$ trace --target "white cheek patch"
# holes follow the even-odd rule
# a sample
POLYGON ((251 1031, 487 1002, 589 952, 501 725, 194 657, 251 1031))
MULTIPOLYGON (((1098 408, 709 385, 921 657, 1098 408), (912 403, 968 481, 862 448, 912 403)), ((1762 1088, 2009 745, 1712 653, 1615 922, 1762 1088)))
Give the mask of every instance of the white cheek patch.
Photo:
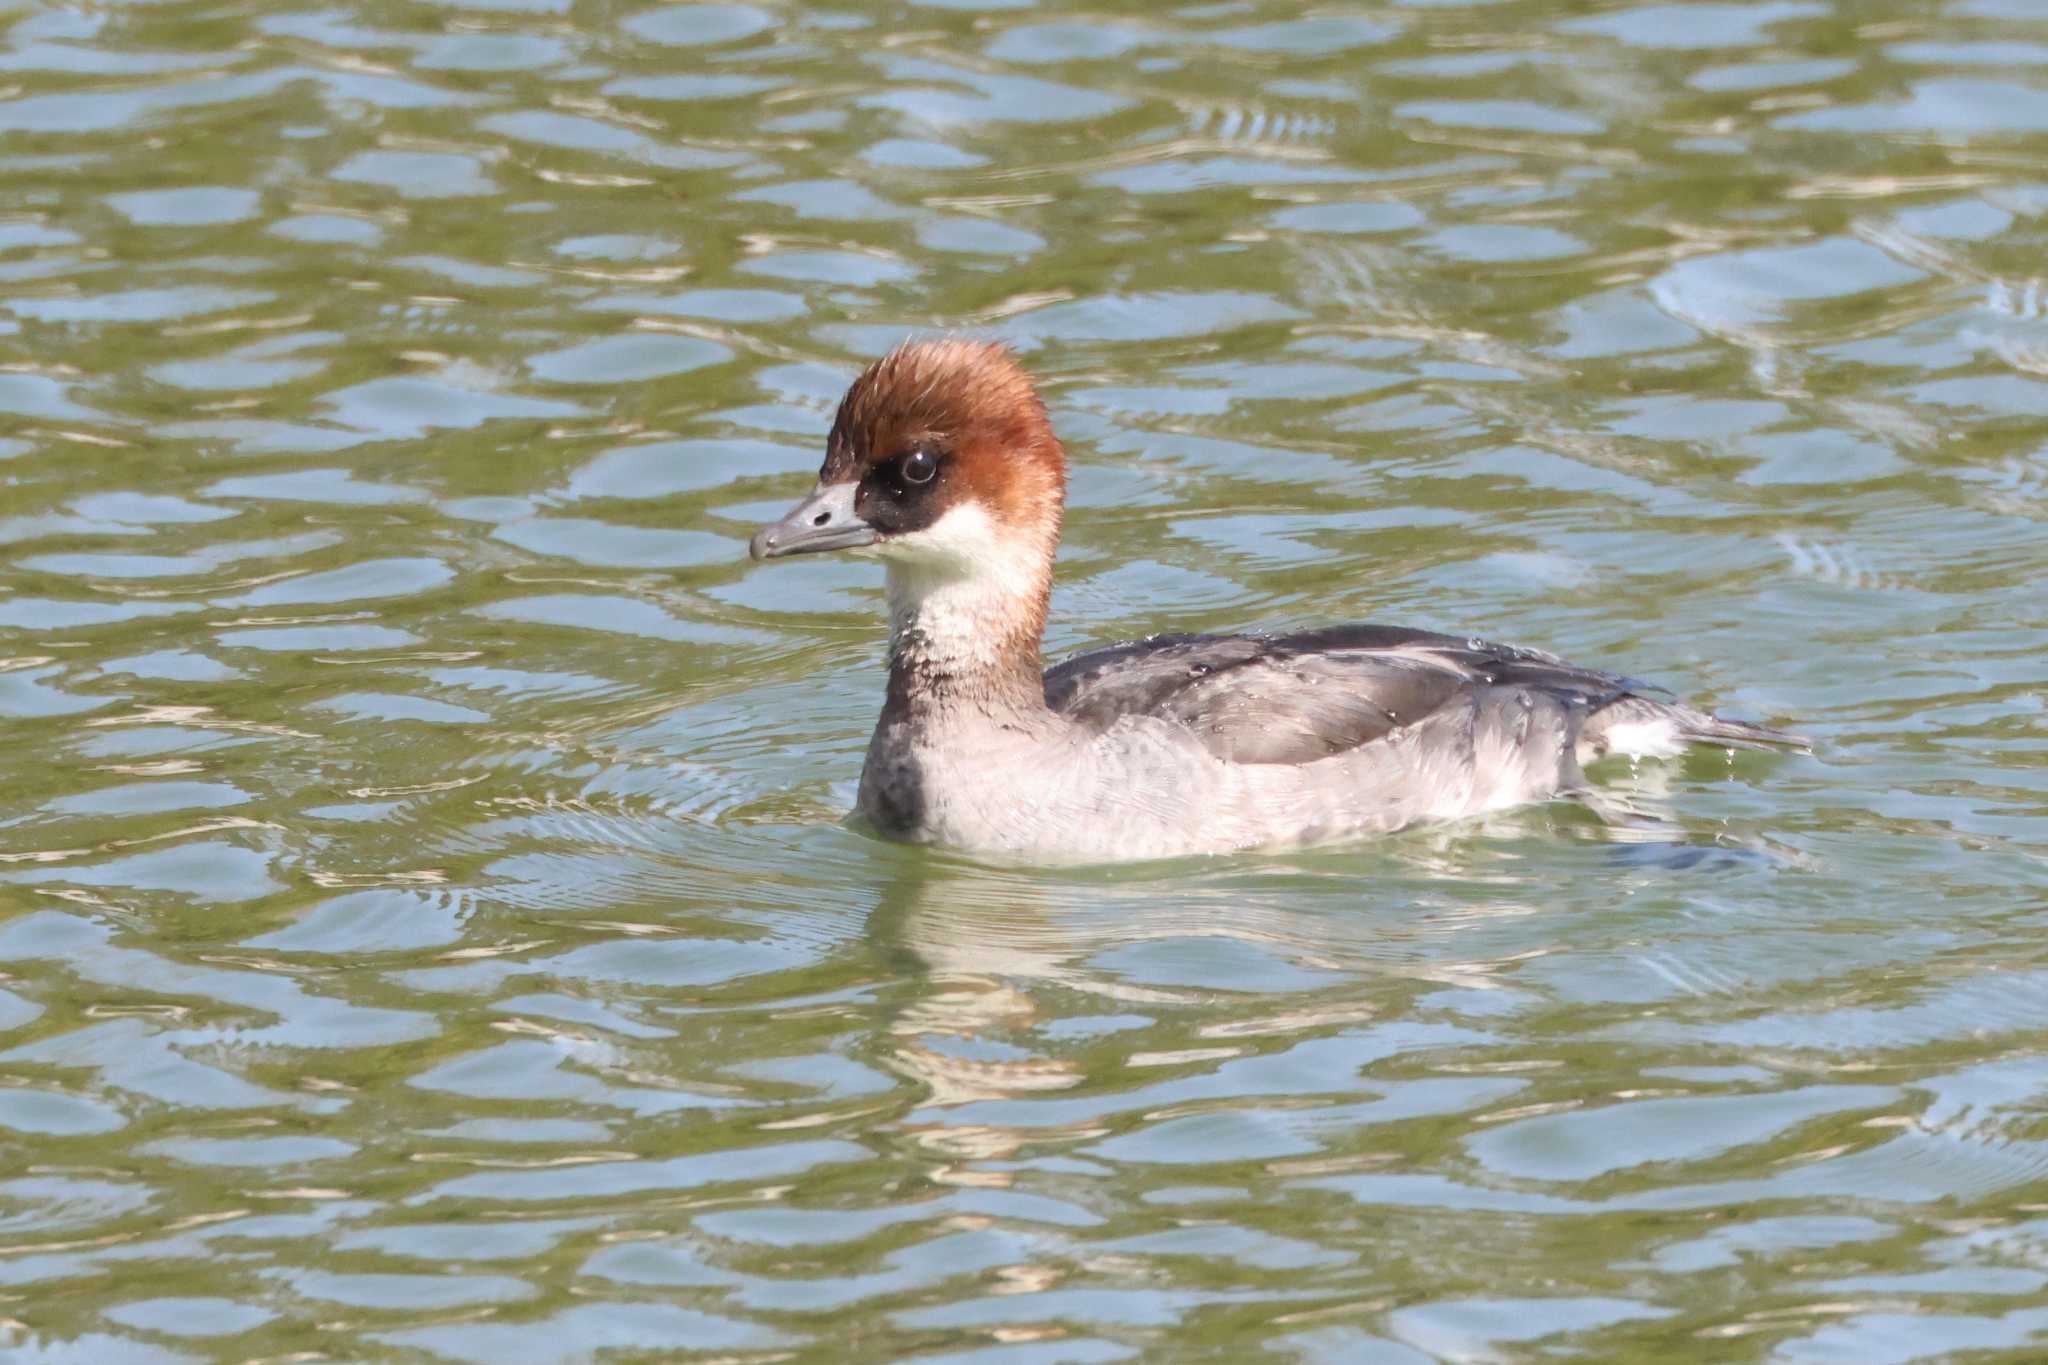
POLYGON ((1006 540, 980 503, 963 502, 947 510, 929 526, 921 530, 895 534, 875 546, 877 552, 887 560, 936 570, 947 568, 969 573, 992 563, 1003 554, 1006 540))

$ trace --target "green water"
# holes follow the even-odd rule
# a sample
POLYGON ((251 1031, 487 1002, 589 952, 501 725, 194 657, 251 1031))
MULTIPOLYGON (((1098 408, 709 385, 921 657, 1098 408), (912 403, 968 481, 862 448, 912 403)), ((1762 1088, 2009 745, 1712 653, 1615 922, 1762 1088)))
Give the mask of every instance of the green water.
POLYGON ((0 100, 0 1359, 20 1362, 733 1359, 1849 1362, 2041 1361, 2048 1347, 2048 32, 2038 0, 1653 6, 1544 2, 1080 8, 1020 1, 636 7, 569 0, 226 6, 173 3, 7 10, 0 100), (880 845, 841 825, 880 694, 877 572, 854 562, 744 563, 745 535, 808 486, 836 395, 863 360, 917 328, 1006 336, 1042 376, 1075 465, 1054 652, 1152 631, 1382 619, 1538 645, 1815 736, 1814 753, 1607 767, 1606 784, 1665 825, 1617 833, 1575 806, 1311 855, 1036 874, 880 845))

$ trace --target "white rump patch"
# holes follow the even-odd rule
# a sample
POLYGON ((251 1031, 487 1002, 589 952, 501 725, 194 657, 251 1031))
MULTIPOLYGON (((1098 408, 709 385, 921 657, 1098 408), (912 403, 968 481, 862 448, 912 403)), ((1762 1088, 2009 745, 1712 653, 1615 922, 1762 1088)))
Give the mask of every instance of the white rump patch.
POLYGON ((1623 754, 1633 758, 1663 758, 1678 755, 1686 746, 1674 721, 1663 716, 1645 720, 1616 723, 1606 729, 1603 736, 1609 753, 1623 754))

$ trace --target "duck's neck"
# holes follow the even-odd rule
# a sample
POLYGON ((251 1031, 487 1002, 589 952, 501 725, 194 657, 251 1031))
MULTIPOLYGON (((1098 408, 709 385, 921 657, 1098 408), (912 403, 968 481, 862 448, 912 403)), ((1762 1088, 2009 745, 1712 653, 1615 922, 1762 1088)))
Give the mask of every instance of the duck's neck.
POLYGON ((973 564, 910 561, 889 563, 887 583, 890 623, 888 711, 924 723, 976 714, 1000 724, 1015 724, 1046 716, 1042 674, 1042 643, 1051 579, 1050 553, 1018 554, 1008 559, 981 560, 973 564))

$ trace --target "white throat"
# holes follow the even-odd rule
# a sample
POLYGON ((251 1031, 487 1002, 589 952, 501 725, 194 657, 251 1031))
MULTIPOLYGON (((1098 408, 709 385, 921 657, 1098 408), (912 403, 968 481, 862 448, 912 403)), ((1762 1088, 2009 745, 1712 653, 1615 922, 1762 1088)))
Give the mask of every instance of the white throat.
POLYGON ((1050 568, 1045 551, 1003 531, 980 505, 970 502, 953 507, 924 530, 894 537, 872 551, 886 563, 892 656, 927 663, 949 673, 972 674, 999 668, 1023 644, 1032 646, 1043 623, 1039 616, 1050 568))

